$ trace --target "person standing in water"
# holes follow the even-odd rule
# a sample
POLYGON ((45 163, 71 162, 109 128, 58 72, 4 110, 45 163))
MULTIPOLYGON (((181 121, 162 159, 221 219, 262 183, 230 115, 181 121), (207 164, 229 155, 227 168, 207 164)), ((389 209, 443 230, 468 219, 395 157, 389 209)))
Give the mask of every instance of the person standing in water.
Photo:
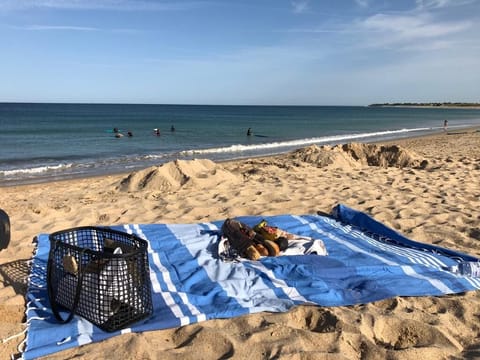
POLYGON ((444 120, 443 130, 446 132, 448 127, 448 120, 444 120))
POLYGON ((252 131, 251 128, 248 128, 247 132, 247 136, 251 136, 252 135, 252 131))

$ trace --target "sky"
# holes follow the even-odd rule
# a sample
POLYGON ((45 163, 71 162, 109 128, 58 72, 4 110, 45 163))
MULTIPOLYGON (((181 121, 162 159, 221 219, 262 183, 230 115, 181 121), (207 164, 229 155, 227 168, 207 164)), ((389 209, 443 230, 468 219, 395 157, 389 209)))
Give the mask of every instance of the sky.
POLYGON ((364 105, 389 102, 480 102, 480 0, 204 0, 0 0, 0 102, 54 102, 267 105, 364 105))

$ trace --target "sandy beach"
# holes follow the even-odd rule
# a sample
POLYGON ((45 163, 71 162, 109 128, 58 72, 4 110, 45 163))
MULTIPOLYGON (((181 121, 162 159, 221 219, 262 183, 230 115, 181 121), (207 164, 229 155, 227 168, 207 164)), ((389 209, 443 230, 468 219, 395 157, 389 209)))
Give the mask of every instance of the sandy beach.
MULTIPOLYGON (((187 223, 217 220, 243 215, 261 215, 327 213, 338 203, 363 211, 414 240, 445 247, 480 257, 480 133, 477 128, 422 137, 398 140, 391 143, 364 145, 352 143, 344 146, 326 147, 311 146, 284 155, 221 163, 206 160, 178 161, 133 173, 39 184, 0 188, 0 207, 10 215, 12 236, 9 246, 0 252, 0 339, 6 339, 25 330, 25 294, 27 286, 28 262, 34 250, 32 240, 36 235, 83 225, 110 225, 132 223, 187 223)), ((212 320, 174 329, 118 336, 103 342, 87 345, 51 355, 49 359, 88 359, 111 358, 136 359, 390 359, 480 359, 480 292, 439 297, 397 298, 362 305, 329 308, 300 306, 286 313, 263 313, 225 320, 212 320)), ((23 334, 2 344, 1 359, 9 359, 24 338, 23 334)))

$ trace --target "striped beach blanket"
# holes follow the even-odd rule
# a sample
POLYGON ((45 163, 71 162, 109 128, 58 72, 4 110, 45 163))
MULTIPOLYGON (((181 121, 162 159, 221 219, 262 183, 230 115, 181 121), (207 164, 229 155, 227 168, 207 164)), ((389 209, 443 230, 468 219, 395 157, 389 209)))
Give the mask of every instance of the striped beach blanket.
POLYGON ((148 241, 154 312, 152 316, 125 329, 111 333, 104 332, 83 318, 76 316, 68 324, 59 324, 53 316, 46 290, 46 272, 49 247, 48 233, 37 236, 37 249, 33 258, 27 296, 27 334, 22 358, 31 359, 69 348, 103 340, 124 333, 172 328, 216 318, 229 318, 262 311, 283 312, 297 305, 340 306, 366 303, 398 296, 434 296, 480 289, 480 278, 455 274, 449 270, 460 262, 479 261, 475 257, 432 245, 415 242, 378 222, 366 214, 338 204, 329 215, 313 215, 247 216, 236 218, 251 226, 265 219, 272 225, 313 241, 303 250, 276 257, 264 257, 257 261, 236 258, 227 260, 219 255, 220 231, 223 220, 207 223, 185 224, 128 224, 111 228, 135 234, 148 241), (329 253, 325 257, 310 251, 316 240, 321 241, 329 253))

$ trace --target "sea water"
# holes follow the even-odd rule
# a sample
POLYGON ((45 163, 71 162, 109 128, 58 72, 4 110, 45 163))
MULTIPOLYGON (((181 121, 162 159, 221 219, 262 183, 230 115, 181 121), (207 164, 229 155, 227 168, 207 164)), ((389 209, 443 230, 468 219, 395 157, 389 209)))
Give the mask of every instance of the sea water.
POLYGON ((284 153, 310 144, 329 145, 350 142, 368 142, 413 136, 442 131, 443 123, 447 118, 450 131, 460 131, 464 127, 480 125, 480 110, 467 109, 412 108, 344 106, 240 106, 105 104, 56 104, 0 103, 0 186, 131 171, 179 159, 205 158, 218 161, 284 153), (113 128, 118 128, 123 137, 116 137, 113 128), (253 135, 247 136, 247 128, 252 128, 253 135), (154 129, 160 129, 160 136, 155 135, 154 129))

